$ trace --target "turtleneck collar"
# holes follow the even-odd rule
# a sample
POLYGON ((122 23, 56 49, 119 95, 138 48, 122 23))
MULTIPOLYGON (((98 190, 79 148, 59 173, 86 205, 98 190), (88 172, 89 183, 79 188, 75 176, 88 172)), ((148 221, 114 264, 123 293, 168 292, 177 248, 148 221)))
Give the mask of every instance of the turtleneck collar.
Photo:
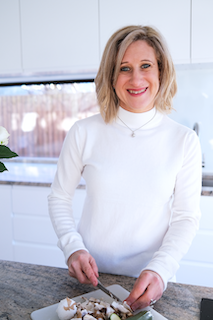
POLYGON ((130 112, 126 110, 121 107, 119 107, 116 120, 117 123, 123 126, 125 126, 125 124, 134 130, 144 125, 144 129, 150 128, 156 126, 162 118, 163 114, 157 111, 155 107, 150 110, 146 112, 140 113, 136 113, 130 112))

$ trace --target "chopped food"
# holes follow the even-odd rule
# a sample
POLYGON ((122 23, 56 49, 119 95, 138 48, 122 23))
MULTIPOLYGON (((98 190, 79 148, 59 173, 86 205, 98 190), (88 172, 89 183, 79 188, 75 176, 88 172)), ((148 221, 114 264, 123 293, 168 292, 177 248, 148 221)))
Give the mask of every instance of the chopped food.
POLYGON ((61 300, 56 311, 60 320, 93 320, 124 320, 127 318, 131 317, 131 320, 151 320, 152 316, 150 312, 143 311, 138 314, 133 316, 131 308, 124 302, 123 304, 116 301, 114 301, 110 304, 102 300, 91 298, 89 300, 84 297, 82 297, 85 301, 81 303, 77 303, 73 300, 68 298, 61 300))
MULTIPOLYGON (((122 304, 115 301, 111 304, 99 299, 91 298, 89 300, 84 297, 83 296, 84 302, 80 303, 76 303, 75 301, 68 298, 62 300, 59 304, 57 309, 57 313, 60 320, 68 320, 72 319, 73 320, 77 318, 78 320, 82 319, 87 320, 108 320, 113 313, 119 318, 116 320, 124 320, 132 315, 132 312, 130 308, 127 304, 122 304)), ((115 320, 117 319, 112 319, 115 320)))
POLYGON ((76 313, 77 309, 77 307, 75 301, 71 299, 67 298, 61 300, 58 306, 57 311, 57 312, 59 319, 68 320, 74 317, 76 313))
POLYGON ((120 318, 117 314, 113 313, 110 315, 110 320, 120 320, 120 318))

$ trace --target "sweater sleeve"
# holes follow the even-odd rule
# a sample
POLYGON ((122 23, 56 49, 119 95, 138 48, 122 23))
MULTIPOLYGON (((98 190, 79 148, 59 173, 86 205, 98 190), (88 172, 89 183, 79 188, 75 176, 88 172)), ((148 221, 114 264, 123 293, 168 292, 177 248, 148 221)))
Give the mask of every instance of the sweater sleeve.
POLYGON ((77 232, 72 210, 72 203, 76 187, 78 186, 83 169, 82 160, 82 152, 79 144, 79 132, 77 124, 75 123, 66 136, 57 165, 57 171, 51 187, 51 192, 48 198, 49 213, 51 220, 53 226, 58 238, 58 246, 64 253, 66 264, 70 255, 74 252, 82 249, 87 250, 84 245, 81 235, 77 232))
POLYGON ((148 269, 157 272, 162 278, 166 290, 167 283, 176 273, 179 267, 179 262, 187 252, 198 229, 200 216, 200 202, 202 179, 201 152, 199 140, 197 136, 194 132, 189 132, 184 142, 182 166, 177 174, 171 212, 171 218, 169 226, 159 250, 154 254, 150 262, 145 269, 148 269))

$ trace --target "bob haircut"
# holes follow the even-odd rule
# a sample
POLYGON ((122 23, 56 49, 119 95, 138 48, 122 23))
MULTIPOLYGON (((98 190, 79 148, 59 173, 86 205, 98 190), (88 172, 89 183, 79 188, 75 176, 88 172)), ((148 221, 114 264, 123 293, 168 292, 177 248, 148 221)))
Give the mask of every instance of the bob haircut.
POLYGON ((155 106, 160 112, 170 113, 172 109, 172 99, 177 90, 176 75, 173 63, 165 41, 159 31, 149 26, 131 25, 118 30, 111 36, 106 45, 97 75, 95 79, 97 97, 100 108, 101 115, 106 123, 112 122, 116 117, 119 106, 119 100, 113 87, 116 83, 120 70, 120 66, 125 52, 130 44, 139 40, 143 40, 154 49, 159 68, 160 80, 159 90, 155 98, 155 106))

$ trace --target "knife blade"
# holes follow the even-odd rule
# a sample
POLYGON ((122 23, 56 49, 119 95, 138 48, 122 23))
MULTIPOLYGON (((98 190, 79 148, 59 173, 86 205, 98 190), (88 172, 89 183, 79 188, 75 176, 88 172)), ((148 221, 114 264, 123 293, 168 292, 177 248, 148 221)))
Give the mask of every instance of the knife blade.
POLYGON ((107 294, 108 295, 113 299, 121 303, 122 303, 124 302, 109 290, 101 283, 99 279, 98 278, 98 283, 97 287, 107 294))

